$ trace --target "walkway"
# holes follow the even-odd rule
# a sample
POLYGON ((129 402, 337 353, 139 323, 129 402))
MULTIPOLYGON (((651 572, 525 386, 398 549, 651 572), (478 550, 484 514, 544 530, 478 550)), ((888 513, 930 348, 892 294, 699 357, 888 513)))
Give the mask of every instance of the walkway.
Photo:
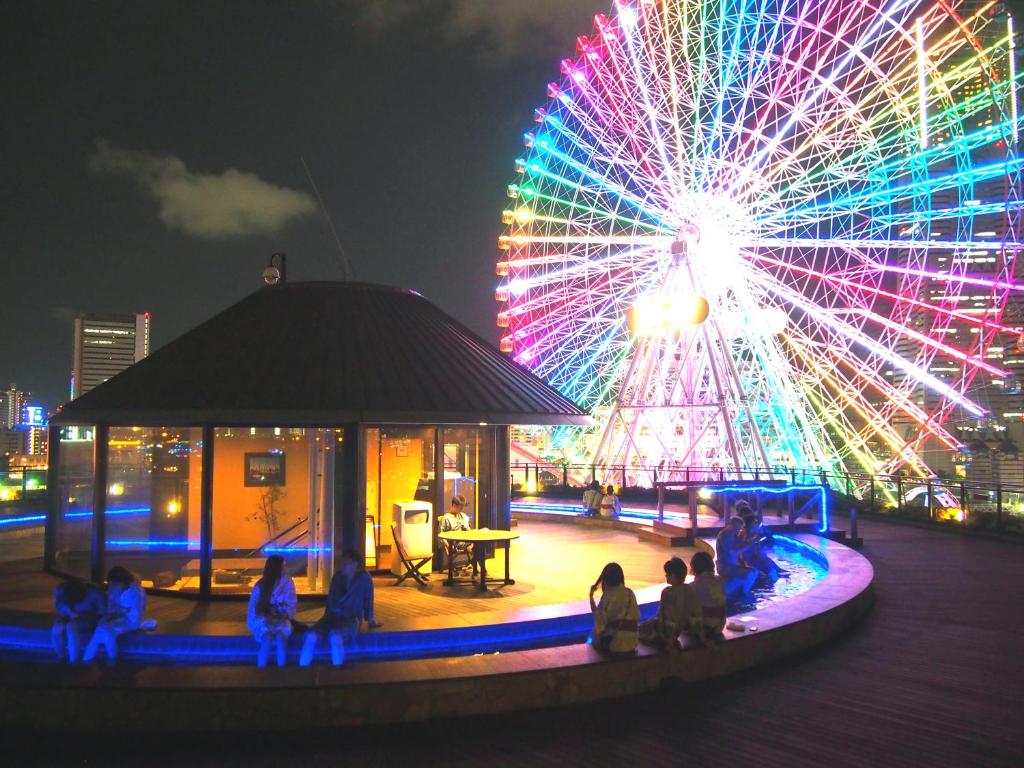
MULTIPOLYGON (((421 764, 512 766, 700 766, 749 765, 761 768, 812 766, 876 766, 888 768, 1019 766, 1024 724, 1021 707, 1024 672, 1024 603, 1018 593, 1024 582, 1024 546, 879 523, 863 523, 864 551, 876 568, 877 607, 872 615, 847 639, 810 656, 721 683, 560 711, 352 732, 255 736, 245 740, 222 737, 185 738, 148 749, 140 739, 134 757, 149 766, 196 766, 321 765, 402 766, 421 764)), ((125 759, 122 742, 103 741, 85 748, 103 765, 115 754, 125 759)), ((61 757, 68 758, 67 747, 51 740, 61 757)), ((452 715, 471 716, 452 701, 452 715)))

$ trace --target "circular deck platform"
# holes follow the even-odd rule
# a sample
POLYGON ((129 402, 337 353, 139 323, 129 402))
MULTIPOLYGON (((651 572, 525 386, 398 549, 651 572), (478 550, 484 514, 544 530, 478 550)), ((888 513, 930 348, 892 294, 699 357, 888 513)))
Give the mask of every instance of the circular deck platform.
MULTIPOLYGON (((603 563, 613 558, 622 562, 641 603, 651 612, 660 592, 661 564, 670 551, 636 539, 637 534, 565 523, 524 522, 523 548, 512 559, 517 585, 484 595, 434 592, 436 588, 378 588, 378 611, 387 631, 365 633, 350 658, 403 658, 372 663, 258 670, 247 664, 208 664, 213 659, 236 662, 252 660, 254 645, 241 622, 241 603, 202 605, 171 598, 152 598, 170 603, 182 616, 162 621, 161 630, 126 642, 127 662, 117 667, 67 667, 30 661, 47 645, 49 611, 38 604, 39 597, 4 595, 0 648, 7 658, 0 666, 0 704, 20 727, 45 727, 58 719, 82 728, 103 728, 108 707, 127 713, 132 726, 148 730, 251 728, 327 727, 436 718, 459 712, 479 714, 575 703, 650 690, 670 679, 691 682, 738 671, 802 651, 848 628, 867 611, 871 601, 872 568, 862 556, 825 538, 809 535, 795 536, 828 561, 828 572, 818 584, 802 594, 751 613, 760 628, 756 633, 727 633, 727 641, 714 649, 689 649, 671 658, 642 649, 635 658, 607 661, 583 643, 560 644, 590 628, 590 612, 586 600, 561 601, 559 594, 581 595, 603 563), (547 644, 556 646, 506 652, 502 649, 547 644), (404 605, 415 615, 393 613, 404 605), (139 663, 144 659, 162 659, 165 663, 139 663), (536 569, 547 564, 542 581, 536 569), (531 554, 529 539, 539 542, 531 554), (440 613, 438 600, 449 607, 440 613)), ((36 591, 45 595, 54 583, 36 572, 6 582, 41 585, 36 591)), ((304 607, 303 619, 314 619, 322 608, 316 602, 304 607)))

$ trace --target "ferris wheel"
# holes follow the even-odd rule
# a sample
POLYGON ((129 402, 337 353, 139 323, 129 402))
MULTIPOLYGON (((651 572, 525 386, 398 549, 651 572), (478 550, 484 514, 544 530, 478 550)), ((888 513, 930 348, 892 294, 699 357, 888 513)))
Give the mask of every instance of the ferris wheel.
POLYGON ((590 411, 596 426, 555 430, 551 449, 569 461, 661 469, 704 467, 743 470, 780 465, 867 472, 902 470, 928 475, 927 450, 956 450, 955 421, 987 417, 993 397, 1015 380, 1006 360, 1021 334, 1019 267, 1020 170, 1013 20, 991 2, 879 0, 763 0, 758 3, 690 0, 619 0, 577 44, 526 135, 503 219, 497 293, 502 349, 590 411))

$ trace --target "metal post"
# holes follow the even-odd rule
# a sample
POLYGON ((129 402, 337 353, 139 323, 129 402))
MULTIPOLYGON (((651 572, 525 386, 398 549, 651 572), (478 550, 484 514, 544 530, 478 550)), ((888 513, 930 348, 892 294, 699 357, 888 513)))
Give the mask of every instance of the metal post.
POLYGON ((563 463, 562 468, 562 483, 563 491, 568 492, 568 465, 563 463))
POLYGON ((928 500, 928 514, 929 520, 934 520, 933 486, 932 481, 929 477, 926 484, 928 500))
POLYGON ((95 431, 93 449, 94 459, 91 566, 91 580, 98 584, 103 583, 105 575, 105 522, 108 476, 108 451, 109 427, 105 424, 98 424, 95 431))
POLYGON ((56 554, 57 527, 61 524, 62 496, 59 480, 60 442, 61 427, 51 426, 48 432, 47 507, 47 519, 44 534, 44 568, 51 569, 55 568, 56 554))
POLYGON ((203 426, 202 434, 200 517, 199 592, 201 598, 206 599, 212 594, 213 524, 214 439, 215 428, 211 426, 203 426))
POLYGON ((665 488, 659 484, 657 487, 657 503, 658 517, 659 521, 664 521, 665 488))
POLYGON ((869 491, 870 511, 873 515, 875 512, 876 498, 875 479, 873 475, 869 477, 870 488, 869 491))
POLYGON ((996 493, 996 501, 997 521, 996 525, 997 529, 1001 530, 1003 526, 1002 516, 1003 502, 1003 493, 1001 484, 997 486, 996 493))
POLYGON ((857 509, 855 505, 850 507, 849 513, 850 527, 850 537, 855 547, 859 538, 858 529, 857 509))
POLYGON ((897 512, 902 514, 903 510, 903 500, 902 479, 900 476, 896 476, 897 498, 897 512))
POLYGON ((620 492, 626 488, 627 482, 626 466, 622 464, 621 471, 621 477, 620 492))
POLYGON ((966 524, 967 515, 966 494, 965 481, 960 481, 960 502, 962 515, 961 516, 961 523, 966 524))

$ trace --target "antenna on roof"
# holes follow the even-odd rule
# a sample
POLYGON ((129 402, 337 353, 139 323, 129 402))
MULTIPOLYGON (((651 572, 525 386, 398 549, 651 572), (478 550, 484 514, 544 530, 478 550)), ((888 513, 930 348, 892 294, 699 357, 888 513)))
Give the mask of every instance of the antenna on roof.
POLYGON ((342 273, 344 281, 353 280, 354 272, 333 222, 325 206, 324 202, 303 155, 299 157, 308 180, 316 198, 321 212, 329 227, 338 249, 337 263, 342 273))

